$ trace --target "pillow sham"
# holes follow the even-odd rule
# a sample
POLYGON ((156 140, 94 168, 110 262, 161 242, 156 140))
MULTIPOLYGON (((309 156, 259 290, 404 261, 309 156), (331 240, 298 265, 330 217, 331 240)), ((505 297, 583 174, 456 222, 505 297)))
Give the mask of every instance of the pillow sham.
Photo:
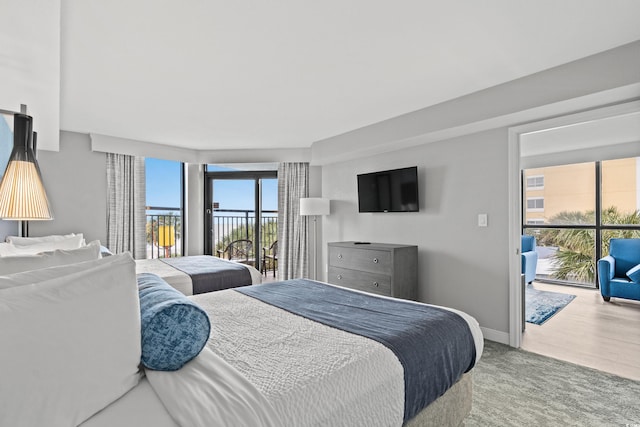
POLYGON ((70 250, 58 250, 46 252, 35 255, 0 257, 0 272, 5 275, 24 271, 41 269, 60 265, 64 265, 97 259, 100 257, 100 242, 96 240, 81 248, 70 250))
POLYGON ((16 286, 0 290, 0 340, 2 347, 0 355, 0 400, 2 407, 0 414, 0 426, 28 425, 67 426, 79 424, 123 395, 137 384, 140 378, 140 323, 134 260, 127 254, 122 254, 113 262, 60 277, 28 285, 16 286))
POLYGON ((640 264, 638 264, 626 272, 627 277, 633 282, 640 282, 640 264))
POLYGON ((159 276, 149 273, 142 273, 137 276, 140 304, 142 354, 141 361, 146 368, 163 371, 172 371, 177 370, 198 355, 205 345, 209 337, 210 331, 210 323, 208 315, 197 305, 171 286, 159 276))
POLYGON ((6 237, 5 241, 14 245, 23 246, 34 244, 49 242, 60 241, 67 239, 76 235, 75 233, 71 233, 64 235, 53 235, 37 237, 30 237, 8 236, 6 237))
POLYGON ((82 233, 59 241, 48 241, 30 244, 22 246, 9 243, 0 244, 0 256, 4 257, 7 256, 34 255, 39 253, 61 249, 66 250, 78 249, 79 248, 86 245, 83 238, 82 233))

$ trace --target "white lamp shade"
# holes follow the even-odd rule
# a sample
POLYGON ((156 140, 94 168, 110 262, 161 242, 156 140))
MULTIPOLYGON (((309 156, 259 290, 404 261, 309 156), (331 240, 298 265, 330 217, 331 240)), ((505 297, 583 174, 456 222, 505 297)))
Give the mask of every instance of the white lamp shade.
POLYGON ((300 198, 300 215, 304 216, 323 215, 329 215, 330 211, 330 200, 323 198, 300 198))
POLYGON ((10 161, 0 184, 0 218, 4 219, 19 220, 48 220, 52 219, 52 215, 44 188, 36 164, 30 162, 20 161, 10 161))
POLYGON ((49 220, 53 217, 43 184, 42 179, 32 146, 33 142, 32 117, 17 112, 14 116, 14 144, 8 164, 0 182, 0 218, 14 220, 49 220))

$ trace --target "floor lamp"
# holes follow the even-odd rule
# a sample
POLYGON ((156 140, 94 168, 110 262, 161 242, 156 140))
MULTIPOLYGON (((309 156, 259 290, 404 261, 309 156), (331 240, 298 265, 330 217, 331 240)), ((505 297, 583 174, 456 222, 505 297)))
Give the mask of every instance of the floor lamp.
POLYGON ((329 215, 330 211, 330 200, 323 198, 300 198, 300 216, 313 216, 314 230, 314 270, 314 279, 317 279, 317 216, 322 215, 329 215))

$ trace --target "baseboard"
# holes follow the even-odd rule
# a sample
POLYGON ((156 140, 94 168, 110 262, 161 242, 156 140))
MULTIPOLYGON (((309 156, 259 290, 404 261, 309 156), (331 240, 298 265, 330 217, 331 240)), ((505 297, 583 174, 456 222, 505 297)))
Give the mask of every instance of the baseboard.
POLYGON ((509 345, 509 333, 495 330, 481 326, 481 330, 485 339, 496 342, 504 344, 509 345))

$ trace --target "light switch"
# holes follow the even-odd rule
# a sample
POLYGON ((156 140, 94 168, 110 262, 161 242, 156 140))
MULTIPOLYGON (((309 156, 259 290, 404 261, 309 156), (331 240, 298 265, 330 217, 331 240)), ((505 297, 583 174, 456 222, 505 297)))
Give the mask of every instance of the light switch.
POLYGON ((487 227, 488 225, 488 215, 486 214, 478 214, 478 226, 481 227, 487 227))

